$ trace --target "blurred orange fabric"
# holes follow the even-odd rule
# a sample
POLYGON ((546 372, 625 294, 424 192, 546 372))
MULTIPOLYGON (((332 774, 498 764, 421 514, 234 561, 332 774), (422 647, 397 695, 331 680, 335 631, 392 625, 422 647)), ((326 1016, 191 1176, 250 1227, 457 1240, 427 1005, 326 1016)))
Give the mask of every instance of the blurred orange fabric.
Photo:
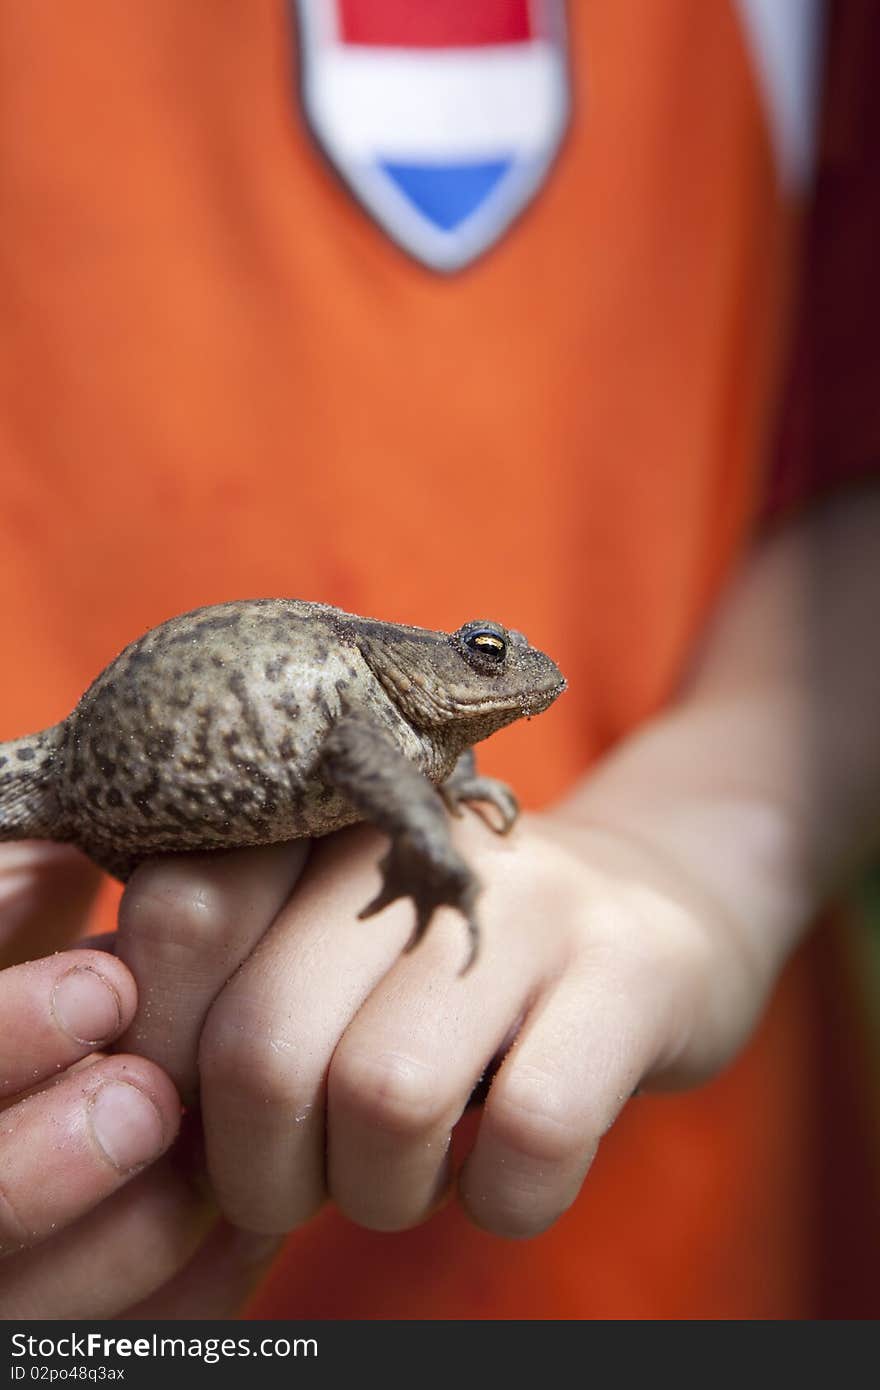
MULTIPOLYGON (((493 738, 480 759, 537 807, 568 787, 599 754, 672 698, 717 593, 746 548, 760 510, 795 269, 797 210, 782 197, 749 55, 731 6, 692 0, 608 0, 568 6, 575 119, 546 187, 496 247, 460 275, 435 276, 397 250, 341 186, 308 134, 298 104, 293 22, 282 1, 35 0, 0 7, 5 119, 0 124, 2 331, 0 631, 7 654, 0 703, 4 738, 57 721, 119 648, 150 625, 197 604, 262 595, 295 595, 394 620, 447 629, 489 615, 523 630, 562 664, 571 692, 546 716, 493 738)), ((823 1075, 815 1024, 821 941, 792 968, 753 1045, 728 1074, 695 1095, 634 1101, 603 1145, 581 1200, 548 1235, 517 1245, 476 1232, 452 1206, 418 1230, 389 1238, 357 1230, 330 1211, 295 1236, 251 1313, 258 1317, 723 1318, 821 1316, 820 1271, 836 1268, 818 1212, 828 1194, 821 1139, 837 1089, 823 1075)))

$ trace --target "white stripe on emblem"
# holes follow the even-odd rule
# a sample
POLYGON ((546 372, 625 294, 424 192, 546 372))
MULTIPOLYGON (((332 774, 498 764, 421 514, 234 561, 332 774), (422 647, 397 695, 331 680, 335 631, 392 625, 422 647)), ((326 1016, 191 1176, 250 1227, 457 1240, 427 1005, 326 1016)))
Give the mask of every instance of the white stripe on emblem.
POLYGON ((555 45, 539 40, 527 44, 488 46, 480 50, 450 50, 400 53, 388 48, 355 49, 329 45, 316 58, 315 79, 311 89, 312 107, 322 123, 337 133, 337 147, 349 158, 362 159, 380 151, 399 158, 482 158, 513 150, 525 157, 536 156, 555 143, 566 119, 566 92, 560 77, 560 53, 555 45))

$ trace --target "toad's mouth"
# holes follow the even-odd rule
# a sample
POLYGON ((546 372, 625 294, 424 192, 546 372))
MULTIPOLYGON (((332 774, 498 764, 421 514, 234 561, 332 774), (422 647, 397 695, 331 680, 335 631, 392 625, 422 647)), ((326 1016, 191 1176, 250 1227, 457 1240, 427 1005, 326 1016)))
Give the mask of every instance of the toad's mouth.
POLYGON ((500 690, 492 697, 487 697, 484 691, 478 694, 468 690, 458 689, 447 692, 446 698, 437 702, 439 707, 450 715, 465 718, 511 712, 528 718, 548 709, 567 688, 567 680, 560 676, 548 685, 521 689, 500 690))
POLYGON ((568 683, 564 677, 560 677, 553 685, 544 690, 530 693, 524 704, 530 714, 541 713, 552 705, 559 696, 566 691, 568 683))

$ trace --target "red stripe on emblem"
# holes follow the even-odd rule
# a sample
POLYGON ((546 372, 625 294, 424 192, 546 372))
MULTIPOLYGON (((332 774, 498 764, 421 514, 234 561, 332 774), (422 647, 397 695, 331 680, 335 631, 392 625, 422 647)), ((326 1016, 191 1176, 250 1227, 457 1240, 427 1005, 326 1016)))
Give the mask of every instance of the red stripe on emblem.
POLYGON ((397 46, 413 48, 467 47, 529 41, 533 37, 529 0, 337 0, 340 38, 344 43, 374 46, 397 46))

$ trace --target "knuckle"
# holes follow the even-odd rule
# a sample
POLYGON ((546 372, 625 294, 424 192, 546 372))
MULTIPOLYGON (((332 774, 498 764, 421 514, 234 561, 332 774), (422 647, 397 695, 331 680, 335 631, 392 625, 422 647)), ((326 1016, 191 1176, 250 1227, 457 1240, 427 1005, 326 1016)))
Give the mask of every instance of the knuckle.
POLYGON ((246 1010, 226 1008, 218 1001, 208 1013, 199 1043, 199 1072, 202 1085, 231 1098, 258 1099, 262 1108, 297 1111, 302 1103, 306 1083, 295 1059, 302 1053, 291 1036, 267 1031, 264 1022, 254 1017, 246 1010))
POLYGON ((360 1050, 348 1049, 339 1052, 330 1069, 330 1093, 334 1107, 341 1105, 363 1122, 373 1127, 403 1137, 421 1135, 442 1123, 448 1108, 448 1098, 441 1092, 435 1068, 412 1056, 396 1052, 373 1053, 360 1050))
POLYGON ((561 1093, 552 1075, 538 1068, 526 1066, 518 1068, 510 1077, 497 1079, 490 1093, 489 1104, 493 1129, 502 1144, 523 1159, 543 1163, 561 1163, 569 1161, 576 1150, 588 1151, 591 1141, 574 1122, 572 1105, 561 1093))
POLYGON ((138 869, 123 897, 119 917, 119 933, 164 946, 171 945, 198 952, 207 944, 215 943, 227 935, 234 924, 234 910, 229 894, 205 872, 199 872, 191 867, 168 863, 146 864, 138 869))

